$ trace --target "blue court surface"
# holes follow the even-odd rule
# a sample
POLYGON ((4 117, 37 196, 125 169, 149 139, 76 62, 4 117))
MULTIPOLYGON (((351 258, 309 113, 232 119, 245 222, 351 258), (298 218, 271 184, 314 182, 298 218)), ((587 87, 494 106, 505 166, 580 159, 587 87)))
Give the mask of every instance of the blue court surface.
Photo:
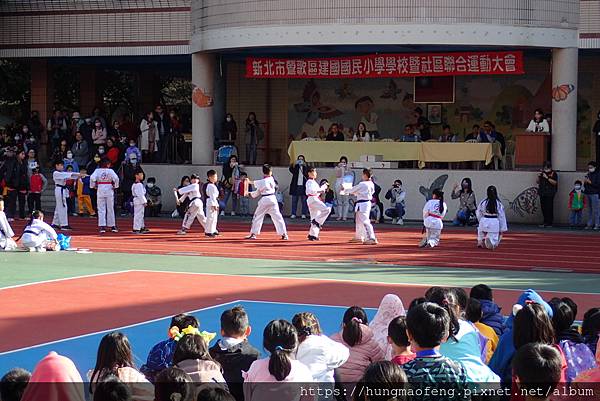
MULTIPOLYGON (((51 351, 55 351, 72 359, 78 368, 85 381, 88 371, 94 367, 98 345, 101 339, 106 333, 117 330, 124 332, 128 337, 133 347, 135 362, 138 368, 143 364, 149 351, 154 344, 166 339, 171 316, 118 328, 108 328, 104 331, 71 338, 17 350, 0 353, 0 372, 5 372, 15 367, 20 367, 32 371, 38 361, 51 351)), ((329 336, 339 330, 346 307, 305 304, 291 304, 241 300, 225 304, 217 305, 189 312, 197 317, 200 322, 200 329, 220 334, 220 316, 223 311, 236 305, 243 305, 247 312, 253 329, 249 340, 257 349, 262 350, 262 331, 269 321, 276 319, 285 319, 290 321, 295 314, 301 312, 312 312, 319 318, 323 332, 329 336)), ((377 309, 365 309, 371 320, 377 309)))

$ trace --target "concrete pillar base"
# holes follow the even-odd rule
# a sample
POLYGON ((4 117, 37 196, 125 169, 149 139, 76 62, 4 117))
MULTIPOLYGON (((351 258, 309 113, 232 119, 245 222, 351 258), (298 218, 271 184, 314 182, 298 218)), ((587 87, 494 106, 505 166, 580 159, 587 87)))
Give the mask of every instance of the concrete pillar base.
POLYGON ((214 118, 213 114, 214 102, 214 89, 215 55, 207 53, 196 53, 192 55, 192 82, 193 86, 192 101, 192 164, 212 164, 214 152, 214 118))

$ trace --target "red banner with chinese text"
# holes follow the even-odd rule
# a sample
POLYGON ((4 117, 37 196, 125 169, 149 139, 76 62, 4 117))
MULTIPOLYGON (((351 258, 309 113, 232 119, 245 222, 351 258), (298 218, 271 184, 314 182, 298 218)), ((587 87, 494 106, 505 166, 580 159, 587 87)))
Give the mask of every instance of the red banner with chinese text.
POLYGON ((277 58, 255 58, 251 57, 246 59, 246 78, 316 78, 320 79, 335 78, 366 78, 438 76, 479 75, 524 74, 523 52, 519 51, 508 51, 506 52, 461 52, 443 53, 399 54, 379 54, 330 58, 285 59, 277 58))

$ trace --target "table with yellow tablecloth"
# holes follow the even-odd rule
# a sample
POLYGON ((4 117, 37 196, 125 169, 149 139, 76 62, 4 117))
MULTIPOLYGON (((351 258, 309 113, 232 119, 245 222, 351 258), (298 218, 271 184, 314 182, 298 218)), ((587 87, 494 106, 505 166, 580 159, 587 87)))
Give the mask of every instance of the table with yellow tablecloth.
POLYGON ((385 141, 369 142, 313 141, 293 141, 288 148, 288 154, 291 160, 296 160, 299 155, 304 155, 307 162, 338 162, 341 156, 346 156, 349 161, 359 161, 362 155, 381 155, 384 161, 419 161, 419 168, 424 168, 426 162, 459 162, 480 161, 489 164, 496 158, 501 160, 502 156, 500 144, 480 143, 401 142, 389 142, 385 141))

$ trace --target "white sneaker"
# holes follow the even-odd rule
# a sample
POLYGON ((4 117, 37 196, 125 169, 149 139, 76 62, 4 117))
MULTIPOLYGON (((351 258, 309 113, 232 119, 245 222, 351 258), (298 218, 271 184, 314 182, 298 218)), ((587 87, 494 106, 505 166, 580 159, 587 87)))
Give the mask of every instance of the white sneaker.
POLYGON ((397 219, 397 220, 395 224, 400 225, 404 225, 404 222, 402 218, 401 218, 397 219))
POLYGON ((225 212, 223 211, 221 211, 220 214, 220 216, 225 216, 225 212))
POLYGON ((306 219, 307 218, 306 215, 303 214, 301 217, 302 219, 306 219))
POLYGON ((363 245, 377 245, 378 243, 379 242, 375 239, 368 239, 367 241, 363 242, 363 245))
POLYGON ((183 230, 179 230, 177 233, 177 235, 187 235, 187 231, 182 229, 183 230))
POLYGON ((236 214, 233 210, 231 213, 231 216, 236 216, 236 214))
POLYGON ((287 234, 284 234, 281 236, 281 240, 287 241, 289 239, 287 234))
POLYGON ((295 219, 296 217, 296 215, 292 214, 290 217, 290 219, 295 219))
POLYGON ((361 243, 361 244, 365 242, 361 239, 357 238, 353 238, 348 242, 351 243, 361 243))

